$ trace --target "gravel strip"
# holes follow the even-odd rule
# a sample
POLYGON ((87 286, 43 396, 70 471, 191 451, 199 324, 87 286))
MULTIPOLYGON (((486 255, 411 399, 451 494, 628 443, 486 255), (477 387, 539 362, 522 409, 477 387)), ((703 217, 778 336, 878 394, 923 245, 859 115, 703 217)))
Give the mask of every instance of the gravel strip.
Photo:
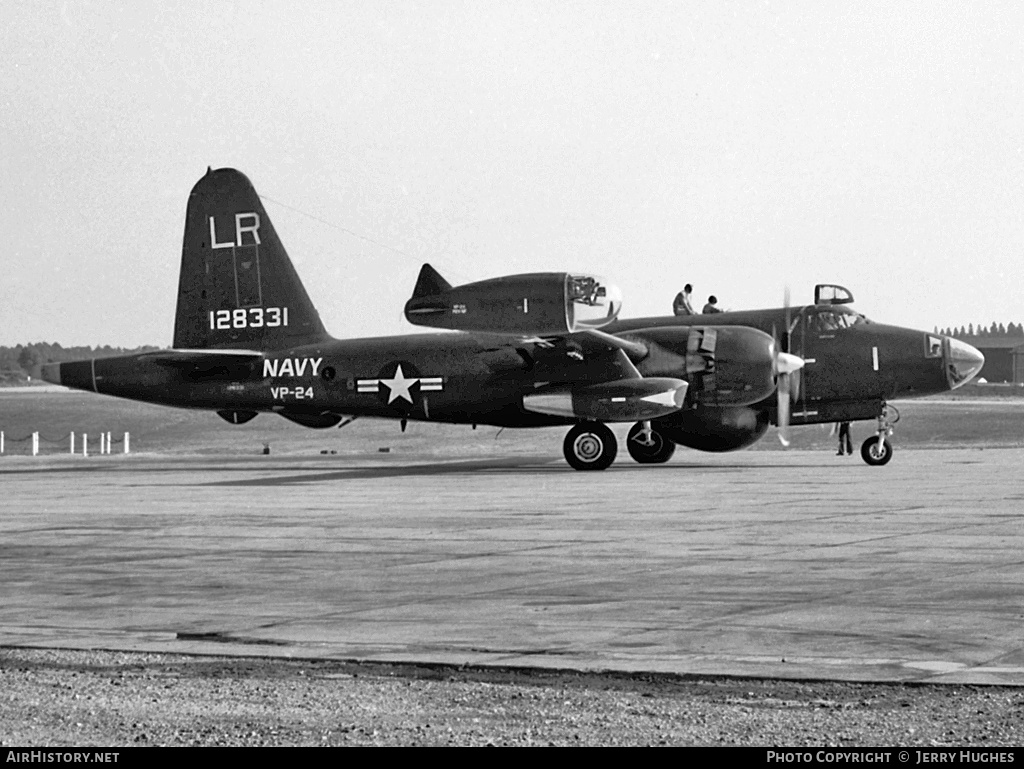
POLYGON ((9 648, 0 650, 0 744, 7 746, 76 746, 509 745, 976 746, 1024 745, 1024 689, 998 687, 871 684, 484 669, 323 661, 9 648))

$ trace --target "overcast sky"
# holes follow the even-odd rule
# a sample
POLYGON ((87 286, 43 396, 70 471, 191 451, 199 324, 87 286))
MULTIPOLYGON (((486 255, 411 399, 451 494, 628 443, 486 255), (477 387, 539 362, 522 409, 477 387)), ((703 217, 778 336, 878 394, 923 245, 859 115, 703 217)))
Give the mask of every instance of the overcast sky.
POLYGON ((952 2, 440 2, 51 2, 8 0, 0 4, 0 344, 36 341, 113 346, 170 345, 187 193, 208 167, 236 167, 251 178, 329 330, 338 338, 412 332, 401 313, 422 262, 429 261, 453 283, 521 272, 579 270, 605 275, 624 290, 624 317, 666 313, 682 283, 694 283, 701 305, 710 292, 731 310, 779 305, 787 283, 795 303, 810 303, 815 282, 837 282, 853 290, 856 308, 875 320, 921 328, 1024 320, 1024 4, 952 2))

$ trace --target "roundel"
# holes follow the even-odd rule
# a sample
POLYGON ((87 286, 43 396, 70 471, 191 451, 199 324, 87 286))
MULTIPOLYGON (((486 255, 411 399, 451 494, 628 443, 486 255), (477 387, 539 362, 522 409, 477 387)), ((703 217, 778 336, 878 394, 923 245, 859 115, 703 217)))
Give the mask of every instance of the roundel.
POLYGON ((384 404, 406 410, 410 409, 414 404, 418 393, 443 390, 443 379, 439 376, 422 376, 417 367, 407 361, 390 362, 382 367, 375 378, 361 378, 357 380, 357 390, 362 393, 376 393, 384 404))

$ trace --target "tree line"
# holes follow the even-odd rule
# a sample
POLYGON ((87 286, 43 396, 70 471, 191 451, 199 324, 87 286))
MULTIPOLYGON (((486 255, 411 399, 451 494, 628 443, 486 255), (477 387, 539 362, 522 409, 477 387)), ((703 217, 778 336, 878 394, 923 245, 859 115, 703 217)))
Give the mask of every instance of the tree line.
POLYGON ((1020 338, 1024 341, 1024 324, 1015 324, 1011 322, 1007 326, 1002 323, 993 322, 989 327, 979 324, 976 328, 973 323, 966 326, 939 329, 935 329, 937 333, 958 338, 1020 338))
POLYGON ((101 358, 152 351, 160 349, 152 345, 129 349, 112 347, 108 345, 100 347, 79 346, 66 348, 57 343, 40 342, 13 346, 0 346, 0 385, 21 384, 31 379, 39 379, 41 366, 48 363, 94 358, 101 358))

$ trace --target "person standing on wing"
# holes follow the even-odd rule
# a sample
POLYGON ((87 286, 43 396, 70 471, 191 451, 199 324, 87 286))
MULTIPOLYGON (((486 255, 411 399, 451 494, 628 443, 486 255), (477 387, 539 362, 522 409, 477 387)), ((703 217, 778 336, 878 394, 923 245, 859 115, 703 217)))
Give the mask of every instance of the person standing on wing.
POLYGON ((677 294, 673 302, 673 314, 676 316, 696 315, 691 303, 692 284, 686 284, 681 292, 677 294))

